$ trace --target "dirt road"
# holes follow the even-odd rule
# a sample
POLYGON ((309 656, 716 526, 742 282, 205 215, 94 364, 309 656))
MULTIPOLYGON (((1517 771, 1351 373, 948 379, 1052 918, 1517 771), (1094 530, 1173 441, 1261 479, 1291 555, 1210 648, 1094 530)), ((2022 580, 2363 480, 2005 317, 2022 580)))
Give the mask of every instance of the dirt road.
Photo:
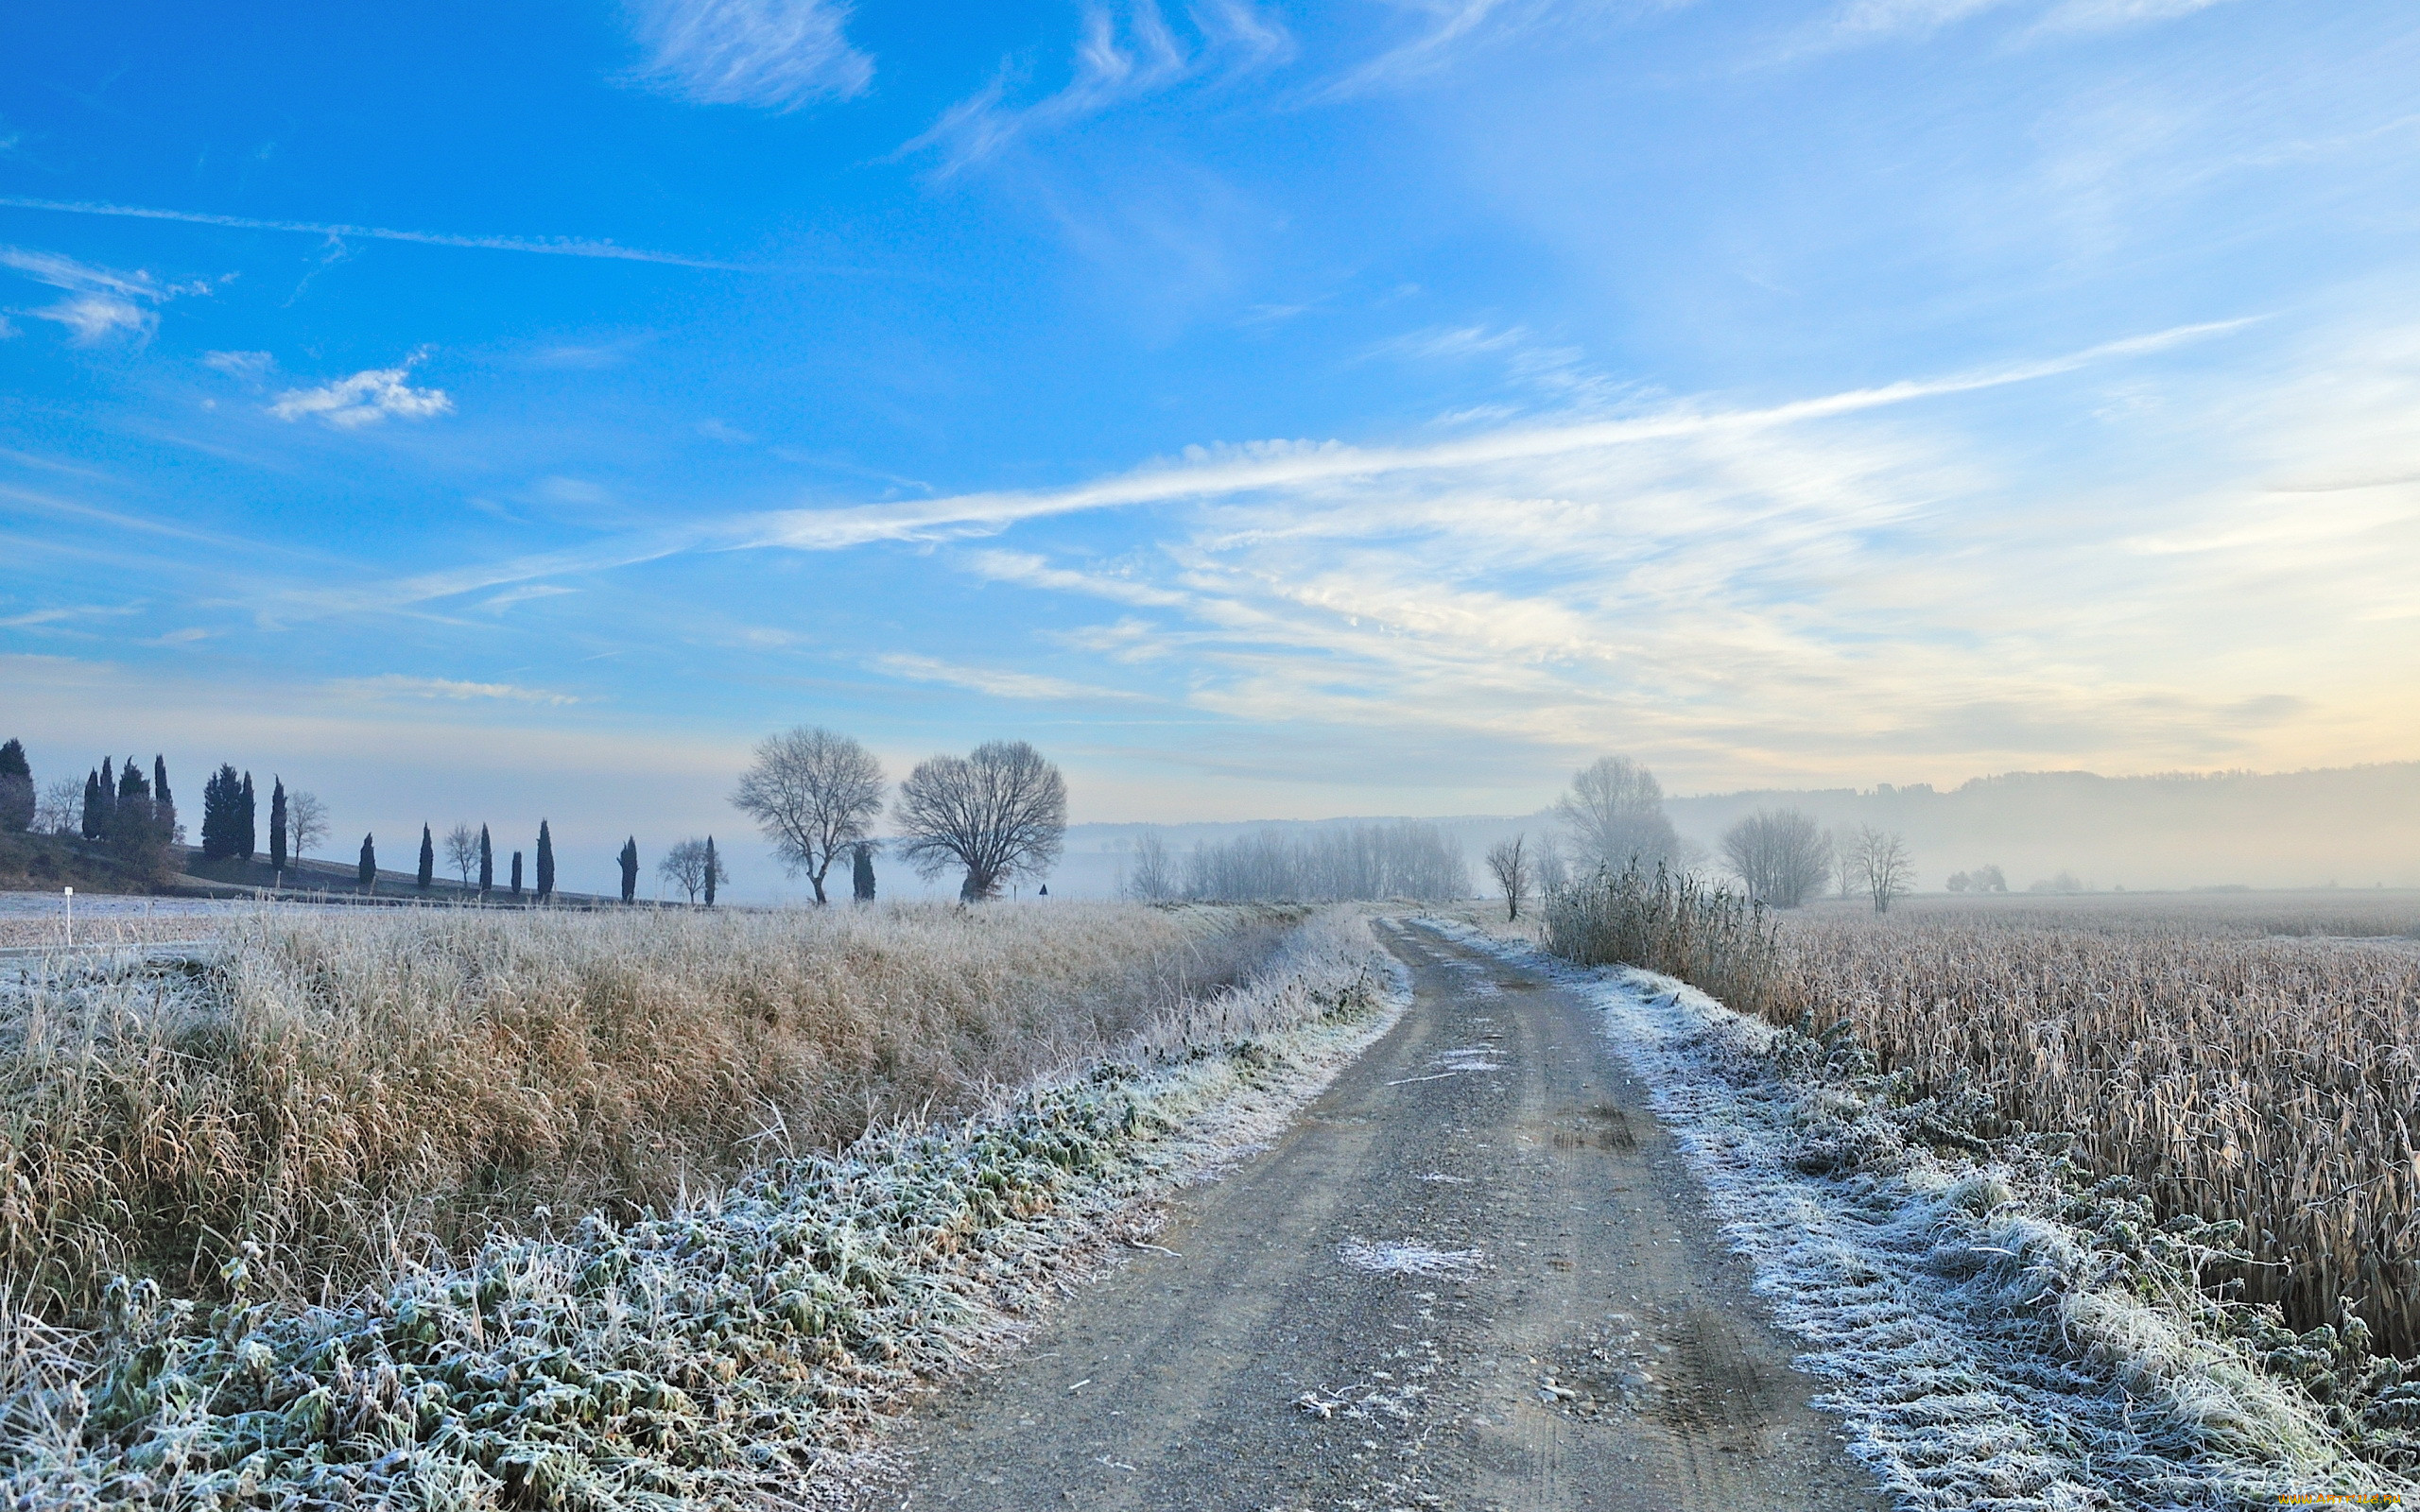
POLYGON ((1762 1322, 1742 1264, 1722 1247, 1680 1157, 1583 1005, 1539 978, 1411 926, 1383 931, 1414 972, 1416 1002, 1398 1025, 1319 1098, 1275 1147, 1179 1201, 1160 1244, 1074 1297, 1003 1367, 951 1389, 902 1433, 908 1472, 877 1504, 976 1512, 1052 1506, 1287 1512, 1337 1508, 1863 1508, 1882 1505, 1807 1400, 1814 1384, 1789 1368, 1789 1345, 1762 1322))

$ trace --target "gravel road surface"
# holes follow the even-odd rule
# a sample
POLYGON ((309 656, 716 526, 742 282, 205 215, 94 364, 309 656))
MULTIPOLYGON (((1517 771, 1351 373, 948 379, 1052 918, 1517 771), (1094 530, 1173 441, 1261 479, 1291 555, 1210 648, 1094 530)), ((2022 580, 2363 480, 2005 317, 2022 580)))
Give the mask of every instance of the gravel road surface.
POLYGON ((1883 1504, 1808 1399, 1815 1384, 1790 1368, 1790 1345, 1764 1321, 1743 1263, 1726 1251, 1682 1160, 1583 1005, 1547 981, 1412 925, 1381 930, 1413 972, 1417 1000, 1398 1025, 1325 1091, 1274 1147, 1178 1199, 1159 1244, 1075 1295, 1003 1366, 951 1387, 904 1425, 893 1444, 906 1469, 870 1505, 973 1512, 1060 1506, 1273 1512, 1363 1508, 1878 1508, 1883 1504))

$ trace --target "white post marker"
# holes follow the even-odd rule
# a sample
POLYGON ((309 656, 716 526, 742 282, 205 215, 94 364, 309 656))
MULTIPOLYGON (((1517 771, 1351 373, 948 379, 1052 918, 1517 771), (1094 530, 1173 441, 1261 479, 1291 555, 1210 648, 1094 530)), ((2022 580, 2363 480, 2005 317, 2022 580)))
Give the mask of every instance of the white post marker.
POLYGON ((64 910, 66 943, 69 948, 73 948, 73 921, 72 907, 74 892, 72 885, 64 886, 64 910))

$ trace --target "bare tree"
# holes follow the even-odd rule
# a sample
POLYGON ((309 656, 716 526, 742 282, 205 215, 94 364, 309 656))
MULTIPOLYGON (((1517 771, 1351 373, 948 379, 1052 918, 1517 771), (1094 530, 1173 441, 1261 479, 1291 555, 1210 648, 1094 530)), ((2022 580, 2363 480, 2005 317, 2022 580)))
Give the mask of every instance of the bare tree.
POLYGON ((1043 875, 1061 854, 1065 826, 1065 786, 1058 768, 1024 741, 986 742, 966 758, 942 754, 920 764, 902 785, 893 815, 903 832, 901 851, 927 880, 956 866, 966 870, 959 896, 968 902, 992 898, 1016 875, 1043 875))
POLYGON ((471 885, 471 877, 479 861, 479 833, 465 823, 458 823, 446 834, 443 841, 444 851, 448 864, 458 870, 465 890, 471 885))
POLYGON ((1629 758, 1607 756, 1576 775, 1570 789, 1556 802, 1556 813, 1573 839, 1582 866, 1618 872, 1635 865, 1644 869, 1677 859, 1682 850, 1679 837, 1664 813, 1661 785, 1648 769, 1629 758))
POLYGON ((1775 907, 1798 907, 1809 893, 1820 893, 1832 875, 1832 845, 1812 817, 1796 810, 1769 811, 1761 809, 1732 825, 1721 837, 1721 850, 1727 865, 1755 900, 1775 907))
POLYGON ((1537 849, 1533 865, 1537 892, 1549 899, 1564 890, 1569 881, 1569 866, 1555 836, 1549 833, 1545 836, 1537 849))
POLYGON ((79 828, 84 790, 83 783, 74 779, 57 779, 43 785, 33 823, 35 829, 44 833, 64 834, 76 833, 79 828))
POLYGON ((690 902, 695 905, 700 894, 729 881, 719 858, 706 840, 692 838, 678 843, 669 850, 657 868, 659 875, 686 893, 690 902))
POLYGON ((1485 858, 1488 870, 1502 890, 1508 908, 1508 920, 1517 920, 1522 902, 1531 888, 1531 865, 1526 850, 1526 834, 1520 834, 1509 841, 1501 841, 1490 849, 1485 858))
POLYGON ((1872 901, 1876 914, 1887 913, 1893 900, 1909 892, 1914 865, 1900 835, 1860 825, 1851 844, 1850 860, 1858 882, 1872 901))
POLYGON ((1165 842, 1157 833, 1146 833, 1135 842, 1133 868, 1125 883, 1129 894, 1138 901, 1152 902, 1167 901, 1177 895, 1180 885, 1165 842))
POLYGON ((1859 873, 1856 857, 1857 836, 1855 832, 1834 832, 1828 837, 1831 847, 1839 897, 1845 899, 1854 896, 1858 885, 1859 873))
POLYGON ((1465 856, 1437 825, 1412 820, 1328 828, 1294 838, 1269 829, 1223 842, 1203 842, 1188 857, 1188 890, 1194 897, 1207 899, 1322 901, 1402 899, 1443 902, 1470 896, 1471 881, 1465 856))
POLYGON ((287 821, 292 858, 299 863, 313 843, 327 836, 328 825, 324 805, 313 793, 297 790, 289 793, 287 802, 287 821))
POLYGON ((828 902, 824 880, 835 860, 856 842, 865 839, 882 805, 885 783, 880 764, 858 740, 820 727, 800 727, 761 742, 731 801, 757 821, 787 870, 809 879, 819 904, 828 902))

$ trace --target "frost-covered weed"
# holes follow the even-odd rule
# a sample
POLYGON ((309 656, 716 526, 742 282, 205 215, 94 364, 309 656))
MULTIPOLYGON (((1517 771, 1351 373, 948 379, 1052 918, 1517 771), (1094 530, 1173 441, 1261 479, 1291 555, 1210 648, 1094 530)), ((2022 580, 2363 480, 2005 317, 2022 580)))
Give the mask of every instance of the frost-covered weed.
POLYGON ((1478 1249, 1443 1250, 1411 1240, 1374 1241, 1351 1236, 1337 1248, 1338 1261, 1353 1268, 1382 1274, 1430 1275, 1462 1274, 1485 1268, 1485 1255, 1478 1249))
POLYGON ((105 1328, 80 1338, 19 1316, 0 1338, 0 1460, 10 1504, 30 1507, 563 1506, 606 1509, 798 1504, 878 1410, 1005 1334, 1127 1200, 1255 1134, 1381 1026, 1403 995, 1359 919, 1329 917, 1298 931, 1270 974, 1159 1033, 1155 1056, 1024 1092, 947 1128, 874 1131, 842 1151, 780 1160, 713 1200, 622 1222, 591 1216, 562 1237, 497 1239, 467 1265, 412 1276, 365 1305, 297 1312, 251 1297, 244 1256, 230 1263, 220 1305, 170 1298, 151 1280, 112 1285, 105 1328))

